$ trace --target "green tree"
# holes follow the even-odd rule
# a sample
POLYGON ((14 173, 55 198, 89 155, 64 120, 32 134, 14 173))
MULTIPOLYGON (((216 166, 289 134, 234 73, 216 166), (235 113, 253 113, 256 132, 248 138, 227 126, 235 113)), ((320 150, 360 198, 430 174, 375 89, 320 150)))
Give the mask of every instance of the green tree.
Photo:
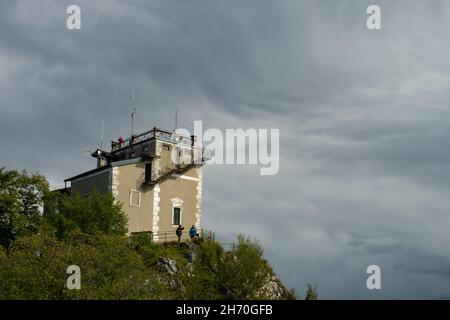
POLYGON ((157 299, 164 296, 166 284, 160 281, 156 271, 150 268, 146 268, 140 256, 130 248, 126 239, 120 236, 102 235, 84 237, 77 233, 67 234, 65 240, 59 240, 51 234, 43 233, 26 237, 22 237, 14 241, 7 256, 0 250, 0 299, 136 299, 157 299), (80 267, 81 273, 81 290, 69 290, 66 286, 67 276, 66 271, 69 265, 76 265, 80 267))
POLYGON ((227 289, 221 281, 220 274, 220 266, 221 262, 224 258, 224 252, 221 245, 214 241, 208 240, 204 241, 201 241, 194 247, 196 251, 196 257, 193 264, 193 268, 194 272, 186 278, 187 287, 186 298, 195 300, 204 299, 209 300, 224 299, 224 292, 227 292, 227 289))
POLYGON ((101 234, 89 239, 89 244, 81 243, 67 239, 65 243, 70 243, 74 248, 81 247, 89 250, 89 255, 77 254, 72 257, 71 263, 79 265, 82 271, 82 290, 78 291, 65 289, 66 293, 73 296, 70 298, 85 299, 158 299, 163 296, 166 285, 159 281, 155 268, 147 268, 143 262, 142 257, 130 247, 128 240, 122 236, 101 234))
POLYGON ((236 250, 225 255, 220 267, 220 279, 224 284, 227 289, 224 293, 227 299, 256 299, 265 298, 262 294, 262 288, 273 272, 267 262, 263 257, 263 250, 260 244, 242 235, 238 237, 238 244, 236 250))
POLYGON ((317 289, 311 284, 307 284, 307 290, 305 300, 317 300, 318 298, 317 293, 317 289))
POLYGON ((6 289, 5 284, 8 278, 7 277, 7 272, 4 271, 7 267, 7 256, 4 248, 0 244, 0 299, 2 299, 7 296, 6 295, 6 289))
POLYGON ((99 233, 110 235, 118 235, 122 236, 126 234, 127 230, 127 219, 122 209, 121 204, 116 202, 111 193, 103 194, 95 191, 87 197, 82 197, 79 195, 67 196, 62 198, 58 207, 59 212, 56 216, 56 226, 57 234, 61 239, 68 233, 79 230, 83 233, 92 235, 99 233))
POLYGON ((273 274, 271 267, 263 257, 263 250, 259 243, 244 236, 239 236, 237 245, 235 250, 231 252, 225 252, 220 244, 214 241, 205 241, 199 244, 197 248, 197 255, 194 265, 194 275, 187 279, 187 285, 186 299, 264 299, 268 298, 265 294, 263 288, 273 274))
POLYGON ((54 238, 47 235, 34 235, 29 237, 22 237, 14 241, 11 245, 7 258, 0 262, 0 277, 2 281, 2 288, 1 299, 61 299, 65 280, 65 271, 67 267, 65 261, 64 246, 54 238))
POLYGON ((30 235, 37 232, 40 226, 42 219, 41 212, 45 199, 49 194, 49 188, 48 183, 42 175, 36 174, 29 174, 25 171, 20 173, 15 170, 8 171, 4 168, 0 168, 0 244, 8 248, 11 242, 18 237, 23 236, 30 235))

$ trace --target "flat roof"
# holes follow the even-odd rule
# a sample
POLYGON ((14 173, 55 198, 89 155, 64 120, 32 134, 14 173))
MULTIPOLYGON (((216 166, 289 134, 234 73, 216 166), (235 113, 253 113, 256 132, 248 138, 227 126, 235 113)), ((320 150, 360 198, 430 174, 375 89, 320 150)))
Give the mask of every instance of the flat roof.
POLYGON ((90 175, 94 173, 100 172, 106 169, 108 169, 112 167, 117 167, 131 164, 135 164, 141 162, 141 158, 132 158, 134 159, 130 159, 113 162, 107 165, 91 170, 85 172, 69 178, 64 180, 64 182, 70 181, 84 177, 90 175))
POLYGON ((102 170, 108 169, 112 167, 111 165, 107 165, 105 166, 93 169, 69 178, 64 180, 64 182, 70 181, 87 176, 94 173, 104 171, 102 170))

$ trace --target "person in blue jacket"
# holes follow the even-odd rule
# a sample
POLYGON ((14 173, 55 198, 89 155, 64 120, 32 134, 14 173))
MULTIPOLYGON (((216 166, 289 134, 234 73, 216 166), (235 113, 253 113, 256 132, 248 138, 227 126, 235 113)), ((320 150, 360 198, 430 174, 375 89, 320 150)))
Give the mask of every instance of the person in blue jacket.
POLYGON ((191 239, 195 239, 193 238, 197 235, 197 231, 194 225, 192 225, 189 231, 189 235, 191 239))

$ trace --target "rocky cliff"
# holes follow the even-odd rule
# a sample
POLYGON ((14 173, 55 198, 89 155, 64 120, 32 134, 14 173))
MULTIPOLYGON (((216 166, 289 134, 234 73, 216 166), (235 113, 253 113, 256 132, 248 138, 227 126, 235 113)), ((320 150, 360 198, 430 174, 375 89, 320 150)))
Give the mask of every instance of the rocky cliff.
POLYGON ((160 280, 162 285, 166 285, 170 289, 179 293, 177 298, 186 299, 198 298, 202 299, 206 298, 229 299, 268 299, 272 300, 295 299, 295 294, 286 288, 276 275, 267 261, 262 256, 262 248, 256 244, 244 239, 237 245, 235 250, 225 252, 218 242, 206 242, 201 241, 178 244, 174 243, 164 244, 159 245, 165 249, 166 255, 162 254, 155 259, 154 265, 161 275, 160 280), (210 296, 202 294, 208 292, 210 296))

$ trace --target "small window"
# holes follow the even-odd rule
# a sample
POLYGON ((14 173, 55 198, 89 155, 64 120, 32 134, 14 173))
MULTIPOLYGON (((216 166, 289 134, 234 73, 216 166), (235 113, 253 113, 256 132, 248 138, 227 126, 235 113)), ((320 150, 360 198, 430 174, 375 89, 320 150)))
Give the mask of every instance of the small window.
POLYGON ((172 223, 173 225, 177 225, 181 224, 181 209, 179 207, 175 207, 174 209, 173 207, 173 219, 172 223))
POLYGON ((135 190, 130 190, 130 206, 133 206, 140 207, 141 199, 141 193, 139 191, 135 190))
POLYGON ((166 144, 163 144, 163 150, 168 151, 170 151, 170 146, 166 144))
POLYGON ((129 154, 129 158, 131 159, 134 158, 136 154, 134 153, 136 152, 132 152, 129 154))
POLYGON ((148 152, 148 148, 146 145, 143 149, 143 153, 147 153, 148 152))

